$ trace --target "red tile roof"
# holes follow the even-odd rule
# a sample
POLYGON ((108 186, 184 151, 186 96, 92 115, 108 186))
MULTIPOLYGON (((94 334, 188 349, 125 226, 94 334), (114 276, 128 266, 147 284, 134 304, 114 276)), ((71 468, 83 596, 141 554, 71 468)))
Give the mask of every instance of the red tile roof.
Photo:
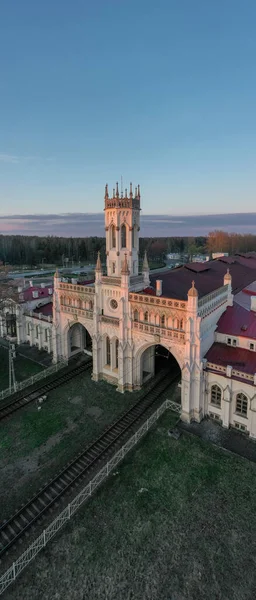
POLYGON ((52 316, 53 310, 53 303, 51 302, 48 303, 43 305, 33 310, 34 313, 40 314, 40 313, 44 315, 45 316, 52 316))
POLYGON ((218 322, 217 331, 219 333, 231 335, 240 336, 252 339, 256 339, 256 312, 247 310, 235 302, 232 307, 227 307, 225 313, 223 313, 218 322))
POLYGON ((217 365, 224 366, 230 365, 231 366, 239 371, 253 375, 256 371, 256 352, 244 349, 237 347, 231 347, 224 344, 218 343, 214 343, 207 353, 205 357, 207 361, 217 365))

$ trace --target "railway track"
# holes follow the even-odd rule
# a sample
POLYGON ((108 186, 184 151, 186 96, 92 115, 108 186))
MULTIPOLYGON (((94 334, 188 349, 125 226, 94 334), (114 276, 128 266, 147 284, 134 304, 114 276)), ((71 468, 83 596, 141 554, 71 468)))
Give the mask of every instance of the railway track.
POLYGON ((91 359, 69 370, 64 373, 58 375, 52 379, 43 383, 35 389, 30 390, 27 387, 27 392, 25 389, 20 392, 15 393, 15 394, 11 401, 4 404, 1 401, 0 406, 0 421, 9 416, 13 413, 22 408, 26 406, 31 402, 41 397, 46 394, 50 391, 66 383, 83 372, 87 371, 92 365, 92 361, 91 359))
POLYGON ((122 442, 122 440, 137 421, 141 420, 145 413, 154 407, 159 397, 171 383, 175 381, 178 377, 178 371, 171 375, 170 372, 164 373, 161 379, 154 384, 149 391, 144 394, 133 406, 110 425, 94 442, 84 449, 84 451, 78 455, 56 476, 48 483, 33 497, 25 504, 9 519, 1 524, 0 529, 0 558, 46 513, 62 497, 83 479, 91 476, 91 471, 101 463, 104 458, 106 459, 110 451, 114 451, 118 443, 122 442))

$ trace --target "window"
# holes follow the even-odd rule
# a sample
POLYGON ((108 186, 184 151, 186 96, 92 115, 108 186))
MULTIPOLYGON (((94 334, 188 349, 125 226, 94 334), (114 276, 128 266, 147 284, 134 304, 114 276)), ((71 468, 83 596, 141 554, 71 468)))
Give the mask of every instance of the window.
POLYGON ((122 248, 126 248, 126 226, 124 223, 121 227, 121 246, 122 248))
POLYGON ((230 345, 231 345, 231 338, 227 338, 227 344, 230 345))
POLYGON ((217 385, 213 385, 211 388, 211 404, 212 404, 218 407, 221 407, 221 388, 217 385))
POLYGON ((235 339, 233 339, 232 344, 234 346, 238 345, 237 344, 237 340, 235 339))
POLYGON ((36 329, 36 338, 38 338, 40 333, 40 328, 37 324, 36 329))
POLYGON ((89 301, 89 310, 93 310, 93 302, 91 301, 89 301))
POLYGON ((112 264, 112 274, 115 274, 116 269, 116 265, 114 261, 112 264))
POLYGON ((51 289, 53 288, 48 288, 48 294, 51 295, 52 295, 53 290, 51 289))
POLYGON ((181 319, 180 322, 180 329, 183 330, 183 319, 181 319))
POLYGON ((111 229, 110 233, 111 235, 111 248, 116 248, 116 231, 115 226, 112 226, 111 229))
POLYGON ((45 342, 48 342, 48 331, 46 328, 44 331, 45 336, 44 334, 45 340, 45 342))
POLYGON ((246 426, 236 422, 234 424, 234 428, 243 432, 246 432, 247 430, 246 426))
POLYGON ((111 350, 110 339, 107 335, 106 340, 106 364, 110 366, 111 364, 111 350))
POLYGON ((135 310, 134 313, 134 321, 136 321, 136 323, 139 319, 139 315, 138 310, 135 310))
POLYGON ((246 396, 242 393, 238 393, 236 397, 236 413, 241 415, 245 417, 247 417, 248 400, 246 396))
POLYGON ((162 315, 161 318, 161 326, 164 327, 165 325, 165 315, 162 315))
POLYGON ((30 323, 27 323, 27 335, 30 335, 30 323))
POLYGON ((38 298, 39 294, 38 295, 38 291, 34 291, 36 290, 32 291, 32 294, 33 298, 38 298))
POLYGON ((110 303, 110 307, 114 310, 116 310, 118 307, 118 303, 115 299, 111 299, 110 303))
POLYGON ((254 344, 252 343, 250 343, 250 350, 254 350, 254 344))
POLYGON ((118 352, 119 344, 119 340, 117 339, 115 343, 115 360, 116 368, 118 368, 118 352))
POLYGON ((132 247, 135 248, 135 227, 133 227, 132 232, 132 247))
POLYGON ((149 318, 149 314, 147 310, 144 314, 144 321, 148 322, 149 318))

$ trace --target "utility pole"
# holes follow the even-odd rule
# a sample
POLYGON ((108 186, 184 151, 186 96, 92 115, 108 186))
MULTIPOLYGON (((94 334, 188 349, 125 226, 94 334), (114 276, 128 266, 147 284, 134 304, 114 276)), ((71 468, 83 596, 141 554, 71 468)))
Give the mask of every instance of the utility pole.
POLYGON ((15 348, 15 344, 11 343, 9 343, 9 387, 10 393, 12 390, 12 386, 14 391, 18 390, 17 389, 16 379, 15 377, 14 364, 13 360, 16 356, 15 348))

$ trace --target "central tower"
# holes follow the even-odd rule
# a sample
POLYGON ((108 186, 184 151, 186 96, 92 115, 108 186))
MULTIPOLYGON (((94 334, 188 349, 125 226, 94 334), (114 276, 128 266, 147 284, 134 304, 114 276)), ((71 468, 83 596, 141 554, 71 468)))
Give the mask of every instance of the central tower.
POLYGON ((132 183, 130 183, 130 192, 128 197, 127 189, 119 194, 118 183, 116 183, 116 189, 113 189, 113 196, 109 198, 108 185, 105 186, 105 220, 106 242, 107 268, 107 275, 120 277, 124 261, 127 260, 129 270, 131 275, 138 275, 139 259, 139 237, 138 233, 140 229, 140 186, 135 187, 135 194, 133 195, 132 183))

